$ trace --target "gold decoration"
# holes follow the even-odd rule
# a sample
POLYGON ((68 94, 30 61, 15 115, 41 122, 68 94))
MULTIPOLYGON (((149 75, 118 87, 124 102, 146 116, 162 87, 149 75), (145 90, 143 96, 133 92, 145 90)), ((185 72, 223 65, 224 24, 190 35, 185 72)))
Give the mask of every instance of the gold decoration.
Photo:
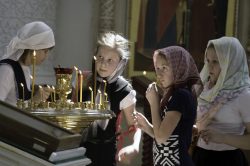
MULTIPOLYGON (((108 101, 106 101, 102 104, 103 100, 101 96, 103 95, 99 90, 98 93, 100 96, 100 103, 95 105, 94 100, 94 96, 93 91, 91 87, 88 88, 91 92, 91 101, 82 102, 80 95, 80 102, 76 102, 74 103, 68 99, 68 95, 71 91, 72 87, 71 85, 73 69, 69 68, 64 68, 58 67, 60 68, 55 68, 56 76, 56 83, 55 87, 51 86, 53 90, 53 95, 50 102, 43 100, 39 103, 31 102, 28 103, 27 107, 22 100, 18 100, 17 104, 18 108, 25 110, 35 115, 48 120, 55 123, 60 126, 74 132, 81 132, 85 128, 89 126, 94 120, 101 119, 109 119, 115 116, 115 115, 112 111, 108 109, 108 101), (58 94, 58 98, 56 101, 56 92, 58 94)), ((80 89, 82 92, 82 86, 80 83, 80 89)), ((45 98, 43 97, 41 92, 41 99, 45 98)), ((42 89, 42 86, 39 86, 40 90, 42 89)), ((79 71, 81 76, 82 72, 79 71)), ((107 100, 107 97, 104 98, 107 100)))

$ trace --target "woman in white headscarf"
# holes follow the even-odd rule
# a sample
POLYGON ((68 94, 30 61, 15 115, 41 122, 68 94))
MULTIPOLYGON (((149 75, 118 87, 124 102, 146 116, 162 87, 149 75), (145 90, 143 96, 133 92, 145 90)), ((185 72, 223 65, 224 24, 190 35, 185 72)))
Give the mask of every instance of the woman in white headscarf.
POLYGON ((240 149, 250 149, 250 88, 250 83, 248 66, 246 56, 244 49, 238 40, 238 39, 231 37, 224 37, 209 41, 207 47, 205 54, 205 64, 200 74, 204 85, 204 89, 198 99, 197 127, 200 132, 200 137, 193 155, 193 159, 196 165, 203 166, 219 165, 236 166, 240 166, 247 165, 247 163, 243 153, 240 149))
MULTIPOLYGON (((36 53, 36 66, 42 63, 48 55, 49 50, 54 47, 55 43, 53 31, 49 26, 42 22, 36 21, 37 22, 32 22, 25 25, 18 31, 16 36, 11 40, 7 47, 6 54, 1 58, 0 65, 0 100, 4 101, 15 106, 18 99, 23 99, 27 100, 31 98, 30 87, 31 81, 30 75, 31 75, 29 67, 32 65, 32 57, 35 49, 36 53), (24 87, 24 97, 22 91, 22 90, 24 87)), ((47 99, 49 95, 50 91, 48 88, 43 88, 38 91, 34 96, 34 101, 39 101, 47 99), (40 98, 43 97, 43 99, 40 98)))

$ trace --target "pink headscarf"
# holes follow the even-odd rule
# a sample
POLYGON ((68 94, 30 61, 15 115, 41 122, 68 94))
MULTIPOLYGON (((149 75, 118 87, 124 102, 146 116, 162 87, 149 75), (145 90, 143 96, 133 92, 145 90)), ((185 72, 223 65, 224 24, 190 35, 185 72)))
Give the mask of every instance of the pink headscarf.
MULTIPOLYGON (((168 91, 164 96, 164 101, 168 101, 169 97, 171 96, 174 89, 182 88, 186 88, 190 89, 195 97, 196 97, 198 92, 194 89, 194 85, 202 85, 197 67, 191 55, 183 48, 179 46, 172 46, 164 48, 155 51, 157 52, 164 55, 165 55, 166 59, 170 62, 173 72, 174 78, 174 83, 170 87, 168 91)), ((155 53, 153 58, 155 62, 156 55, 155 53)))

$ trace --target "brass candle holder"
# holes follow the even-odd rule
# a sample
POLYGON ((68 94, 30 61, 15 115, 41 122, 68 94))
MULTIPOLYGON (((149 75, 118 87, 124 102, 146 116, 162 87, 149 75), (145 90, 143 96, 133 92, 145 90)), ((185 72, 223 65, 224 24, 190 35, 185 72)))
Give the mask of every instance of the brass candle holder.
POLYGON ((55 90, 58 95, 59 99, 58 98, 57 103, 56 105, 57 109, 70 109, 72 106, 72 102, 70 102, 67 98, 69 93, 70 94, 72 90, 72 86, 71 85, 73 69, 71 68, 53 68, 55 69, 56 77, 56 83, 55 90))
MULTIPOLYGON (((94 96, 94 88, 89 87, 91 94, 91 100, 89 101, 82 102, 82 95, 80 91, 80 101, 76 101, 75 103, 68 99, 68 95, 72 92, 72 77, 73 69, 69 68, 63 68, 59 67, 55 68, 56 84, 54 88, 54 86, 48 87, 52 89, 51 101, 42 100, 41 102, 37 103, 33 101, 33 99, 25 103, 23 98, 17 101, 17 107, 21 109, 29 112, 32 114, 50 121, 62 127, 75 132, 80 132, 90 125, 94 121, 100 119, 111 119, 116 115, 109 109, 109 103, 107 100, 107 93, 103 93, 100 91, 97 92, 101 100, 97 103, 95 103, 94 96)), ((80 90, 82 91, 83 82, 80 81, 80 90)), ((40 89, 43 88, 39 85, 40 89)), ((83 81, 83 78, 79 78, 83 81)), ((45 97, 41 95, 41 98, 45 97)))

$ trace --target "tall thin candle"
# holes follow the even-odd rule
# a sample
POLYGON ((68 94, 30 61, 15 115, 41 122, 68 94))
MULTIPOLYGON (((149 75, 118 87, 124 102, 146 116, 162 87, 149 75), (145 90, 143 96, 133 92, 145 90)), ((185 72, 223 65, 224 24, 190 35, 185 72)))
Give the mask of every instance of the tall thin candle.
MULTIPOLYGON (((50 92, 50 97, 52 102, 53 100, 52 101, 53 98, 53 92, 50 92)), ((52 86, 51 88, 48 84, 47 87, 48 88, 51 90, 52 86)))
POLYGON ((107 81, 105 80, 103 80, 104 84, 104 93, 103 91, 104 95, 106 92, 107 81))
POLYGON ((52 86, 53 92, 53 100, 55 103, 56 99, 56 95, 55 88, 56 87, 52 86))
POLYGON ((82 102, 82 95, 83 91, 82 93, 83 85, 83 76, 81 71, 79 69, 80 79, 80 102, 82 102))
POLYGON ((78 102, 78 69, 75 65, 74 67, 76 75, 76 77, 75 82, 76 80, 75 84, 75 88, 76 98, 76 102, 78 102))
POLYGON ((39 85, 39 88, 41 101, 43 101, 43 96, 42 87, 43 86, 39 85))
POLYGON ((34 49, 32 59, 32 89, 31 98, 31 102, 33 102, 34 93, 35 83, 35 70, 36 56, 36 52, 34 49))
POLYGON ((91 93, 91 104, 94 104, 93 91, 91 87, 89 87, 89 89, 91 93))
POLYGON ((99 100, 99 104, 102 105, 103 104, 102 95, 101 91, 99 90, 98 89, 99 100))
MULTIPOLYGON (((96 59, 97 61, 96 56, 93 57, 94 61, 94 65, 93 63, 94 67, 94 73, 93 77, 94 87, 94 94, 96 97, 96 79, 97 75, 96 64, 96 59)), ((93 101, 94 103, 96 102, 94 101, 93 101)))
POLYGON ((24 93, 24 87, 23 83, 20 83, 20 84, 22 88, 22 100, 24 101, 25 98, 24 93))

